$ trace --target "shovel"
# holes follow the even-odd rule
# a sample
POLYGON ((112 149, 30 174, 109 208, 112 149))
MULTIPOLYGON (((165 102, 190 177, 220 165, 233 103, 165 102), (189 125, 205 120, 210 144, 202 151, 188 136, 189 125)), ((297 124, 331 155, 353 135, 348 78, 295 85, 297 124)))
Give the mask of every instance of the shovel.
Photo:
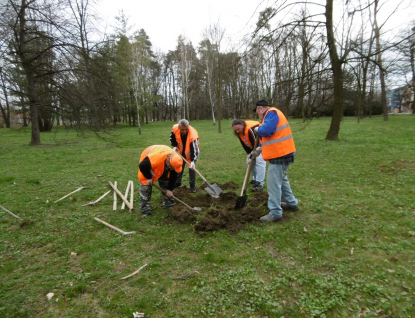
MULTIPOLYGON (((247 198, 246 191, 246 186, 249 178, 253 163, 253 162, 252 158, 248 166, 245 176, 241 193, 241 196, 238 197, 234 209, 239 209, 244 207, 246 203, 247 198)), ((257 146, 259 142, 259 135, 256 136, 256 137, 254 146, 253 151, 255 151, 257 146)))
MULTIPOLYGON (((208 187, 204 189, 214 198, 219 198, 219 195, 223 192, 217 184, 215 183, 211 185, 201 174, 196 168, 192 168, 202 179, 206 184, 207 186, 208 187)), ((176 152, 183 160, 185 162, 189 165, 191 164, 180 154, 181 153, 176 152)))
MULTIPOLYGON (((193 208, 173 195, 173 199, 185 206, 190 210, 193 211, 199 211, 202 209, 199 207, 195 207, 193 208)), ((154 183, 152 185, 162 192, 162 193, 166 194, 166 190, 163 189, 154 183)))

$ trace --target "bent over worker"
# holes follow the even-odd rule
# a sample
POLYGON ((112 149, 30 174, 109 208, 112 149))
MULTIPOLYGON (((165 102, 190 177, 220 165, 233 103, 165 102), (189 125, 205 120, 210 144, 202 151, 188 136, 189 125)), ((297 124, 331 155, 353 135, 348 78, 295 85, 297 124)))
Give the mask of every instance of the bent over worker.
MULTIPOLYGON (((196 185, 196 173, 193 169, 198 159, 200 153, 198 132, 191 125, 190 127, 189 121, 185 119, 181 119, 178 123, 173 126, 170 136, 170 141, 172 146, 174 147, 173 150, 179 153, 190 163, 189 168, 189 180, 190 192, 193 193, 196 191, 195 183, 196 185)), ((182 172, 178 175, 175 187, 179 187, 182 186, 182 181, 183 171, 186 164, 187 163, 183 162, 183 168, 182 172)))
POLYGON ((261 124, 256 121, 247 121, 239 119, 234 119, 231 124, 235 134, 238 138, 242 146, 247 154, 247 158, 246 162, 247 166, 253 159, 252 172, 253 178, 250 183, 253 184, 252 191, 261 191, 263 188, 265 176, 266 162, 263 158, 261 153, 256 158, 252 159, 251 153, 253 151, 255 140, 254 128, 259 126, 261 124))
POLYGON ((143 215, 151 215, 151 198, 153 182, 159 182, 160 187, 166 190, 166 194, 162 193, 163 206, 167 208, 175 205, 175 202, 173 198, 173 191, 177 176, 182 170, 183 162, 182 158, 173 151, 170 147, 163 145, 155 145, 147 147, 141 154, 138 173, 138 178, 140 182, 140 187, 139 191, 140 195, 140 208, 143 215))
POLYGON ((257 155, 261 152, 264 159, 269 162, 267 177, 267 188, 269 196, 268 201, 269 214, 260 218, 260 222, 276 222, 282 219, 283 210, 290 210, 294 211, 298 210, 298 201, 293 193, 288 180, 287 173, 289 165, 294 162, 294 157, 296 150, 291 130, 288 122, 284 114, 276 108, 271 106, 267 100, 261 100, 256 103, 256 107, 252 110, 257 113, 262 124, 254 129, 261 138, 261 147, 259 147, 253 156, 257 155), (281 202, 282 197, 286 202, 281 202))

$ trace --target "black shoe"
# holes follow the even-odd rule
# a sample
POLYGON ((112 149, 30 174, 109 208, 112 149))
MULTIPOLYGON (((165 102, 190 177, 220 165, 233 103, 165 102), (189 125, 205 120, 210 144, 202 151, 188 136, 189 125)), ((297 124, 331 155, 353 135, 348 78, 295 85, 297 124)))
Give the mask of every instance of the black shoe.
POLYGON ((281 207, 283 210, 292 211, 296 211, 298 210, 298 206, 293 206, 289 205, 285 202, 281 202, 281 207))
POLYGON ((190 193, 195 193, 196 191, 196 190, 195 186, 190 186, 190 193))
POLYGON ((172 203, 174 204, 163 205, 164 208, 170 208, 176 205, 176 203, 172 203))
POLYGON ((249 183, 254 185, 260 183, 257 181, 253 180, 252 179, 249 183))

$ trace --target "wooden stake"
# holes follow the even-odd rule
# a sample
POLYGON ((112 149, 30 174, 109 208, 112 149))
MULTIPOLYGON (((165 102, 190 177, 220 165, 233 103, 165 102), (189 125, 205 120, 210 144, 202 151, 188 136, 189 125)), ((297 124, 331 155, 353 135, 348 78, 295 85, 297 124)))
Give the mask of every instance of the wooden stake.
POLYGON ((147 264, 144 265, 138 269, 138 270, 131 274, 120 279, 126 279, 135 275, 138 273, 139 273, 140 270, 147 266, 147 264))
POLYGON ((109 181, 108 184, 109 182, 109 184, 114 190, 118 195, 125 203, 130 210, 134 210, 133 209, 132 205, 131 205, 120 191, 109 181))
POLYGON ((136 233, 136 231, 126 232, 108 223, 104 221, 99 219, 100 218, 95 217, 94 219, 99 222, 116 231, 124 235, 127 235, 136 233))
POLYGON ((113 207, 114 212, 117 208, 117 195, 115 190, 117 187, 117 181, 115 181, 114 184, 114 190, 113 201, 114 199, 113 206, 113 207))
MULTIPOLYGON (((130 190, 130 181, 129 180, 127 186, 124 197, 127 198, 130 190)), ((124 210, 125 208, 125 202, 123 202, 121 206, 121 210, 124 210)))
POLYGON ((133 207, 133 203, 134 189, 134 185, 133 181, 130 181, 131 184, 130 191, 131 189, 130 202, 131 207, 133 207))
POLYGON ((106 196, 112 191, 110 190, 107 192, 99 198, 96 200, 92 202, 90 202, 86 204, 85 204, 81 206, 91 205, 95 205, 106 196))
POLYGON ((4 207, 0 205, 0 208, 14 217, 20 220, 22 220, 21 218, 5 208, 4 207))
MULTIPOLYGON (((72 192, 59 199, 54 202, 55 203, 56 203, 75 193, 83 189, 87 189, 87 187, 79 187, 79 188, 72 192)), ((91 189, 89 186, 88 189, 91 189)))

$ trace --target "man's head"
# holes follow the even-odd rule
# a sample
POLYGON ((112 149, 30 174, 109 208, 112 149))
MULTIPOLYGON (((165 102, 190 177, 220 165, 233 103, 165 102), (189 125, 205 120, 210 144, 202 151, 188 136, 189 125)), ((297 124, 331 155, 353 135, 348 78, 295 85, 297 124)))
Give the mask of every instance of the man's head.
POLYGON ((189 121, 185 119, 180 119, 178 123, 178 127, 180 131, 181 135, 186 135, 188 134, 189 126, 189 121))
POLYGON ((244 120, 238 119, 234 119, 231 124, 234 131, 234 134, 237 136, 244 133, 245 128, 246 126, 246 122, 244 120))
POLYGON ((183 161, 181 157, 179 155, 175 154, 170 154, 166 159, 166 165, 168 166, 170 170, 174 170, 178 173, 180 173, 182 171, 183 161))
POLYGON ((256 107, 253 110, 254 113, 255 111, 258 115, 260 120, 262 120, 265 112, 267 111, 270 106, 270 104, 267 100, 263 99, 265 100, 260 100, 256 103, 256 107))

